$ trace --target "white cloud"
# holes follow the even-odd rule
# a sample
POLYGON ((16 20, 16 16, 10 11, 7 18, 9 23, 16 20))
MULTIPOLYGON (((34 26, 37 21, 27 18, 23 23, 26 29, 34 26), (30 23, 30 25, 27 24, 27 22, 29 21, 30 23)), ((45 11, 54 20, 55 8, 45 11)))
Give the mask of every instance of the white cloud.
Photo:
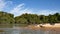
POLYGON ((32 10, 28 9, 23 9, 25 10, 20 10, 19 12, 15 13, 15 16, 17 16, 27 13, 29 14, 32 13, 32 10))
POLYGON ((54 14, 60 11, 56 10, 39 10, 37 13, 40 15, 45 15, 54 14))
MULTIPOLYGON (((56 10, 33 10, 35 9, 32 10, 31 8, 27 8, 23 7, 26 5, 23 3, 22 3, 18 5, 11 10, 11 8, 9 13, 15 14, 14 15, 14 16, 18 16, 25 13, 29 13, 33 14, 44 15, 54 14, 55 13, 60 11, 56 10), (37 12, 36 13, 36 11, 37 11, 37 12)), ((0 0, 0 11, 3 11, 3 9, 8 7, 9 9, 10 4, 14 3, 11 1, 7 1, 5 2, 4 0, 0 0)))
MULTIPOLYGON (((31 13, 33 11, 27 8, 24 9, 24 5, 26 4, 23 3, 21 4, 20 4, 15 7, 11 10, 11 8, 9 12, 8 11, 6 12, 11 13, 15 15, 16 16, 18 16, 24 13, 31 13)), ((9 8, 10 4, 13 4, 13 2, 11 1, 0 0, 0 11, 5 11, 5 9, 9 8)))
POLYGON ((31 10, 27 8, 28 9, 25 9, 21 11, 19 11, 23 14, 24 13, 29 13, 27 14, 32 13, 32 10, 31 10))
POLYGON ((2 11, 6 4, 4 1, 5 0, 0 0, 0 11, 2 11))
POLYGON ((10 1, 0 0, 0 11, 6 11, 3 9, 8 7, 6 6, 8 6, 13 3, 11 2, 13 1, 10 1), (8 4, 9 3, 11 4, 8 4))
POLYGON ((18 5, 9 12, 14 14, 14 16, 18 16, 25 13, 32 13, 32 10, 31 10, 27 8, 24 9, 24 5, 26 4, 23 3, 18 5))
POLYGON ((25 13, 30 13, 30 14, 38 14, 38 15, 49 15, 49 14, 53 14, 59 12, 59 11, 56 10, 36 10, 36 11, 31 9, 31 8, 26 8, 24 9, 25 4, 23 3, 16 6, 15 8, 12 9, 10 12, 10 13, 13 13, 14 14, 14 16, 18 16, 25 13), (37 11, 37 12, 36 12, 37 11))
POLYGON ((24 3, 23 3, 21 4, 20 4, 11 10, 10 13, 16 13, 20 11, 23 7, 24 5, 24 3))

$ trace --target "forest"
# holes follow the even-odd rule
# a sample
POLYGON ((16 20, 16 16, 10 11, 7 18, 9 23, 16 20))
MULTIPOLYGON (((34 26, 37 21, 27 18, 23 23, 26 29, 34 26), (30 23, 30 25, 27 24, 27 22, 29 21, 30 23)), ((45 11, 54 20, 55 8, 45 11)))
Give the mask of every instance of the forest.
POLYGON ((30 14, 26 13, 19 16, 14 17, 14 14, 9 13, 1 11, 0 12, 0 24, 29 24, 27 25, 32 24, 41 24, 50 23, 51 24, 60 23, 60 13, 50 14, 48 16, 44 15, 30 14))

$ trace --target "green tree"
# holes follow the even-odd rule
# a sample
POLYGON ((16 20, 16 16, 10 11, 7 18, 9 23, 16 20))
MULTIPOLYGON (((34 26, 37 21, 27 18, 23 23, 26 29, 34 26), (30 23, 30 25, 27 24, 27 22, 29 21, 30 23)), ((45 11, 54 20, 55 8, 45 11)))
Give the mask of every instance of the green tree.
POLYGON ((2 11, 0 11, 0 24, 11 24, 14 23, 14 17, 11 17, 14 16, 13 14, 9 14, 10 13, 2 12, 2 11), (11 16, 11 15, 13 15, 11 16))

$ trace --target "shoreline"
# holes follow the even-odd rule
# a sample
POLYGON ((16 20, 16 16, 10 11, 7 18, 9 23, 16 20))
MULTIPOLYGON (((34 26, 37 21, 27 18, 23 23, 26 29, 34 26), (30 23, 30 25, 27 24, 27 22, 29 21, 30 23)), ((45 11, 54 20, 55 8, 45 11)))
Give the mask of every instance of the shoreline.
POLYGON ((55 25, 46 24, 42 25, 42 28, 40 24, 36 25, 29 25, 26 27, 23 28, 27 29, 36 30, 40 30, 38 29, 43 30, 57 30, 55 31, 60 30, 60 23, 56 23, 55 25))

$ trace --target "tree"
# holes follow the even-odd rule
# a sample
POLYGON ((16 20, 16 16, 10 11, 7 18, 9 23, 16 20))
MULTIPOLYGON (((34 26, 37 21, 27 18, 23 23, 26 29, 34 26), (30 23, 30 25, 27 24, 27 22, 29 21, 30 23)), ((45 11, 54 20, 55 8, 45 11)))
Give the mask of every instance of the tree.
POLYGON ((11 24, 14 23, 14 17, 11 17, 14 16, 13 14, 9 14, 10 13, 2 12, 0 11, 0 24, 11 24), (11 16, 11 15, 13 15, 11 16))

